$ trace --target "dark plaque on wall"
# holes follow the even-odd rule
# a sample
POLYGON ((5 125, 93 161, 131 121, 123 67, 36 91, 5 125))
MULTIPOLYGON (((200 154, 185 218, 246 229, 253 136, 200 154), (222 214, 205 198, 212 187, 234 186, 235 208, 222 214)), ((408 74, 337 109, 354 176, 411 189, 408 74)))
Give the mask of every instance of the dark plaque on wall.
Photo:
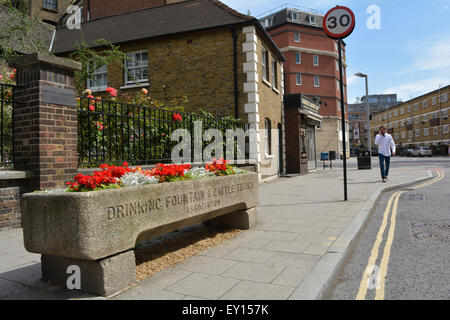
POLYGON ((52 104, 71 106, 76 107, 75 100, 75 92, 72 90, 52 86, 48 86, 42 85, 42 102, 52 104))

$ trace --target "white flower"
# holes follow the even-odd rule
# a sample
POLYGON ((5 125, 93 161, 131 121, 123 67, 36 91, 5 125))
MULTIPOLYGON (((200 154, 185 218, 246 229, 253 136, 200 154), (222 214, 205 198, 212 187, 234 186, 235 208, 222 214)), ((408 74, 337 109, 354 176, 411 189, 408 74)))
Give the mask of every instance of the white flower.
POLYGON ((189 170, 185 171, 185 177, 189 179, 198 179, 205 178, 213 176, 215 174, 208 171, 203 167, 194 167, 189 170))
POLYGON ((131 173, 127 173, 120 178, 121 183, 124 187, 128 187, 144 185, 149 184, 155 184, 159 182, 160 181, 156 178, 152 176, 148 176, 140 172, 135 172, 133 173, 129 172, 131 173))
POLYGON ((239 174, 248 173, 249 171, 242 169, 238 168, 234 168, 236 174, 239 174))

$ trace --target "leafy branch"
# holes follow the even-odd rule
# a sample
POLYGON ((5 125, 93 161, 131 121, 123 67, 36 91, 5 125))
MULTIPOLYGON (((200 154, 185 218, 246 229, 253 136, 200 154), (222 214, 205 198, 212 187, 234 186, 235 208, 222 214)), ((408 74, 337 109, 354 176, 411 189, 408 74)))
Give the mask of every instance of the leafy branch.
POLYGON ((48 53, 48 46, 46 42, 50 37, 52 32, 51 28, 46 26, 37 19, 37 17, 33 18, 29 17, 26 11, 26 6, 12 3, 11 0, 8 0, 5 7, 0 8, 0 62, 7 62, 12 58, 24 53, 48 53))
POLYGON ((116 61, 123 61, 128 59, 126 54, 120 50, 119 46, 116 46, 104 39, 99 39, 92 42, 92 47, 103 47, 103 50, 93 49, 82 39, 77 50, 69 55, 70 58, 81 63, 82 67, 81 71, 77 72, 75 76, 76 82, 76 87, 80 94, 83 90, 88 79, 92 79, 94 77, 94 73, 102 67, 116 61))

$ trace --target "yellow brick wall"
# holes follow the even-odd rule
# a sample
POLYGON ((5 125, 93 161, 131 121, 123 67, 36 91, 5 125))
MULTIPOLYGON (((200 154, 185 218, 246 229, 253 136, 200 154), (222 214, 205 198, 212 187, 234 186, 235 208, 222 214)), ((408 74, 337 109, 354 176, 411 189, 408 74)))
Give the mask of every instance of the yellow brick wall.
POLYGON ((32 17, 39 17, 40 20, 47 20, 56 23, 65 15, 68 6, 75 2, 75 0, 58 0, 58 10, 56 11, 51 10, 43 9, 43 0, 31 0, 29 4, 29 12, 32 17))
MULTIPOLYGON (((387 126, 394 131, 392 134, 397 145, 408 146, 412 144, 428 145, 437 144, 444 140, 444 143, 450 140, 450 133, 444 133, 441 137, 441 125, 434 126, 429 122, 434 113, 447 109, 450 114, 450 85, 441 89, 441 95, 447 93, 447 101, 441 103, 439 107, 439 91, 437 90, 398 105, 387 110, 373 115, 371 126, 372 136, 375 137, 375 133, 381 125, 387 126), (401 121, 411 120, 413 116, 413 137, 410 137, 406 126, 401 126, 401 121), (425 137, 424 131, 427 127, 429 131, 429 135, 425 137), (425 114, 429 118, 425 122, 423 117, 425 114), (420 136, 416 136, 416 130, 420 130, 420 136), (432 98, 436 98, 436 102, 433 106, 432 98), (419 118, 419 123, 415 123, 417 115, 419 118), (427 105, 424 109, 423 102, 427 101, 427 105), (405 138, 402 138, 402 132, 405 132, 405 138), (413 107, 418 104, 418 111, 413 107), (434 134, 435 127, 437 130, 437 134, 434 134), (407 112, 410 105, 411 111, 407 112), (401 109, 405 112, 401 115, 401 109), (378 119, 381 114, 381 121, 378 119), (398 138, 395 137, 398 132, 398 138), (397 116, 394 115, 397 111, 397 116), (383 118, 386 114, 386 119, 383 118)), ((450 125, 450 117, 442 118, 442 126, 450 125)))
MULTIPOLYGON (((205 32, 193 33, 143 42, 143 41, 121 46, 121 51, 128 52, 142 50, 148 50, 149 78, 150 85, 149 90, 152 97, 162 101, 167 101, 173 98, 188 97, 189 101, 186 105, 186 111, 194 111, 201 108, 217 115, 234 115, 234 86, 232 37, 229 28, 205 32)), ((122 63, 108 66, 108 85, 119 89, 124 83, 124 73, 122 63)), ((120 90, 124 92, 130 93, 140 90, 141 88, 120 90)))

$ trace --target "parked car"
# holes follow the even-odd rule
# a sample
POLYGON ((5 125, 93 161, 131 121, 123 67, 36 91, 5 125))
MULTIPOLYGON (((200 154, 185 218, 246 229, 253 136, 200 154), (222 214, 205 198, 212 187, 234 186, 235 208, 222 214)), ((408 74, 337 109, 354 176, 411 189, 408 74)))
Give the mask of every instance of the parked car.
POLYGON ((415 149, 414 148, 412 155, 414 156, 418 156, 422 157, 425 156, 432 157, 432 152, 431 148, 423 147, 419 147, 415 149))
POLYGON ((400 156, 411 157, 413 156, 413 151, 415 150, 411 149, 407 148, 408 149, 402 149, 400 153, 400 156))

